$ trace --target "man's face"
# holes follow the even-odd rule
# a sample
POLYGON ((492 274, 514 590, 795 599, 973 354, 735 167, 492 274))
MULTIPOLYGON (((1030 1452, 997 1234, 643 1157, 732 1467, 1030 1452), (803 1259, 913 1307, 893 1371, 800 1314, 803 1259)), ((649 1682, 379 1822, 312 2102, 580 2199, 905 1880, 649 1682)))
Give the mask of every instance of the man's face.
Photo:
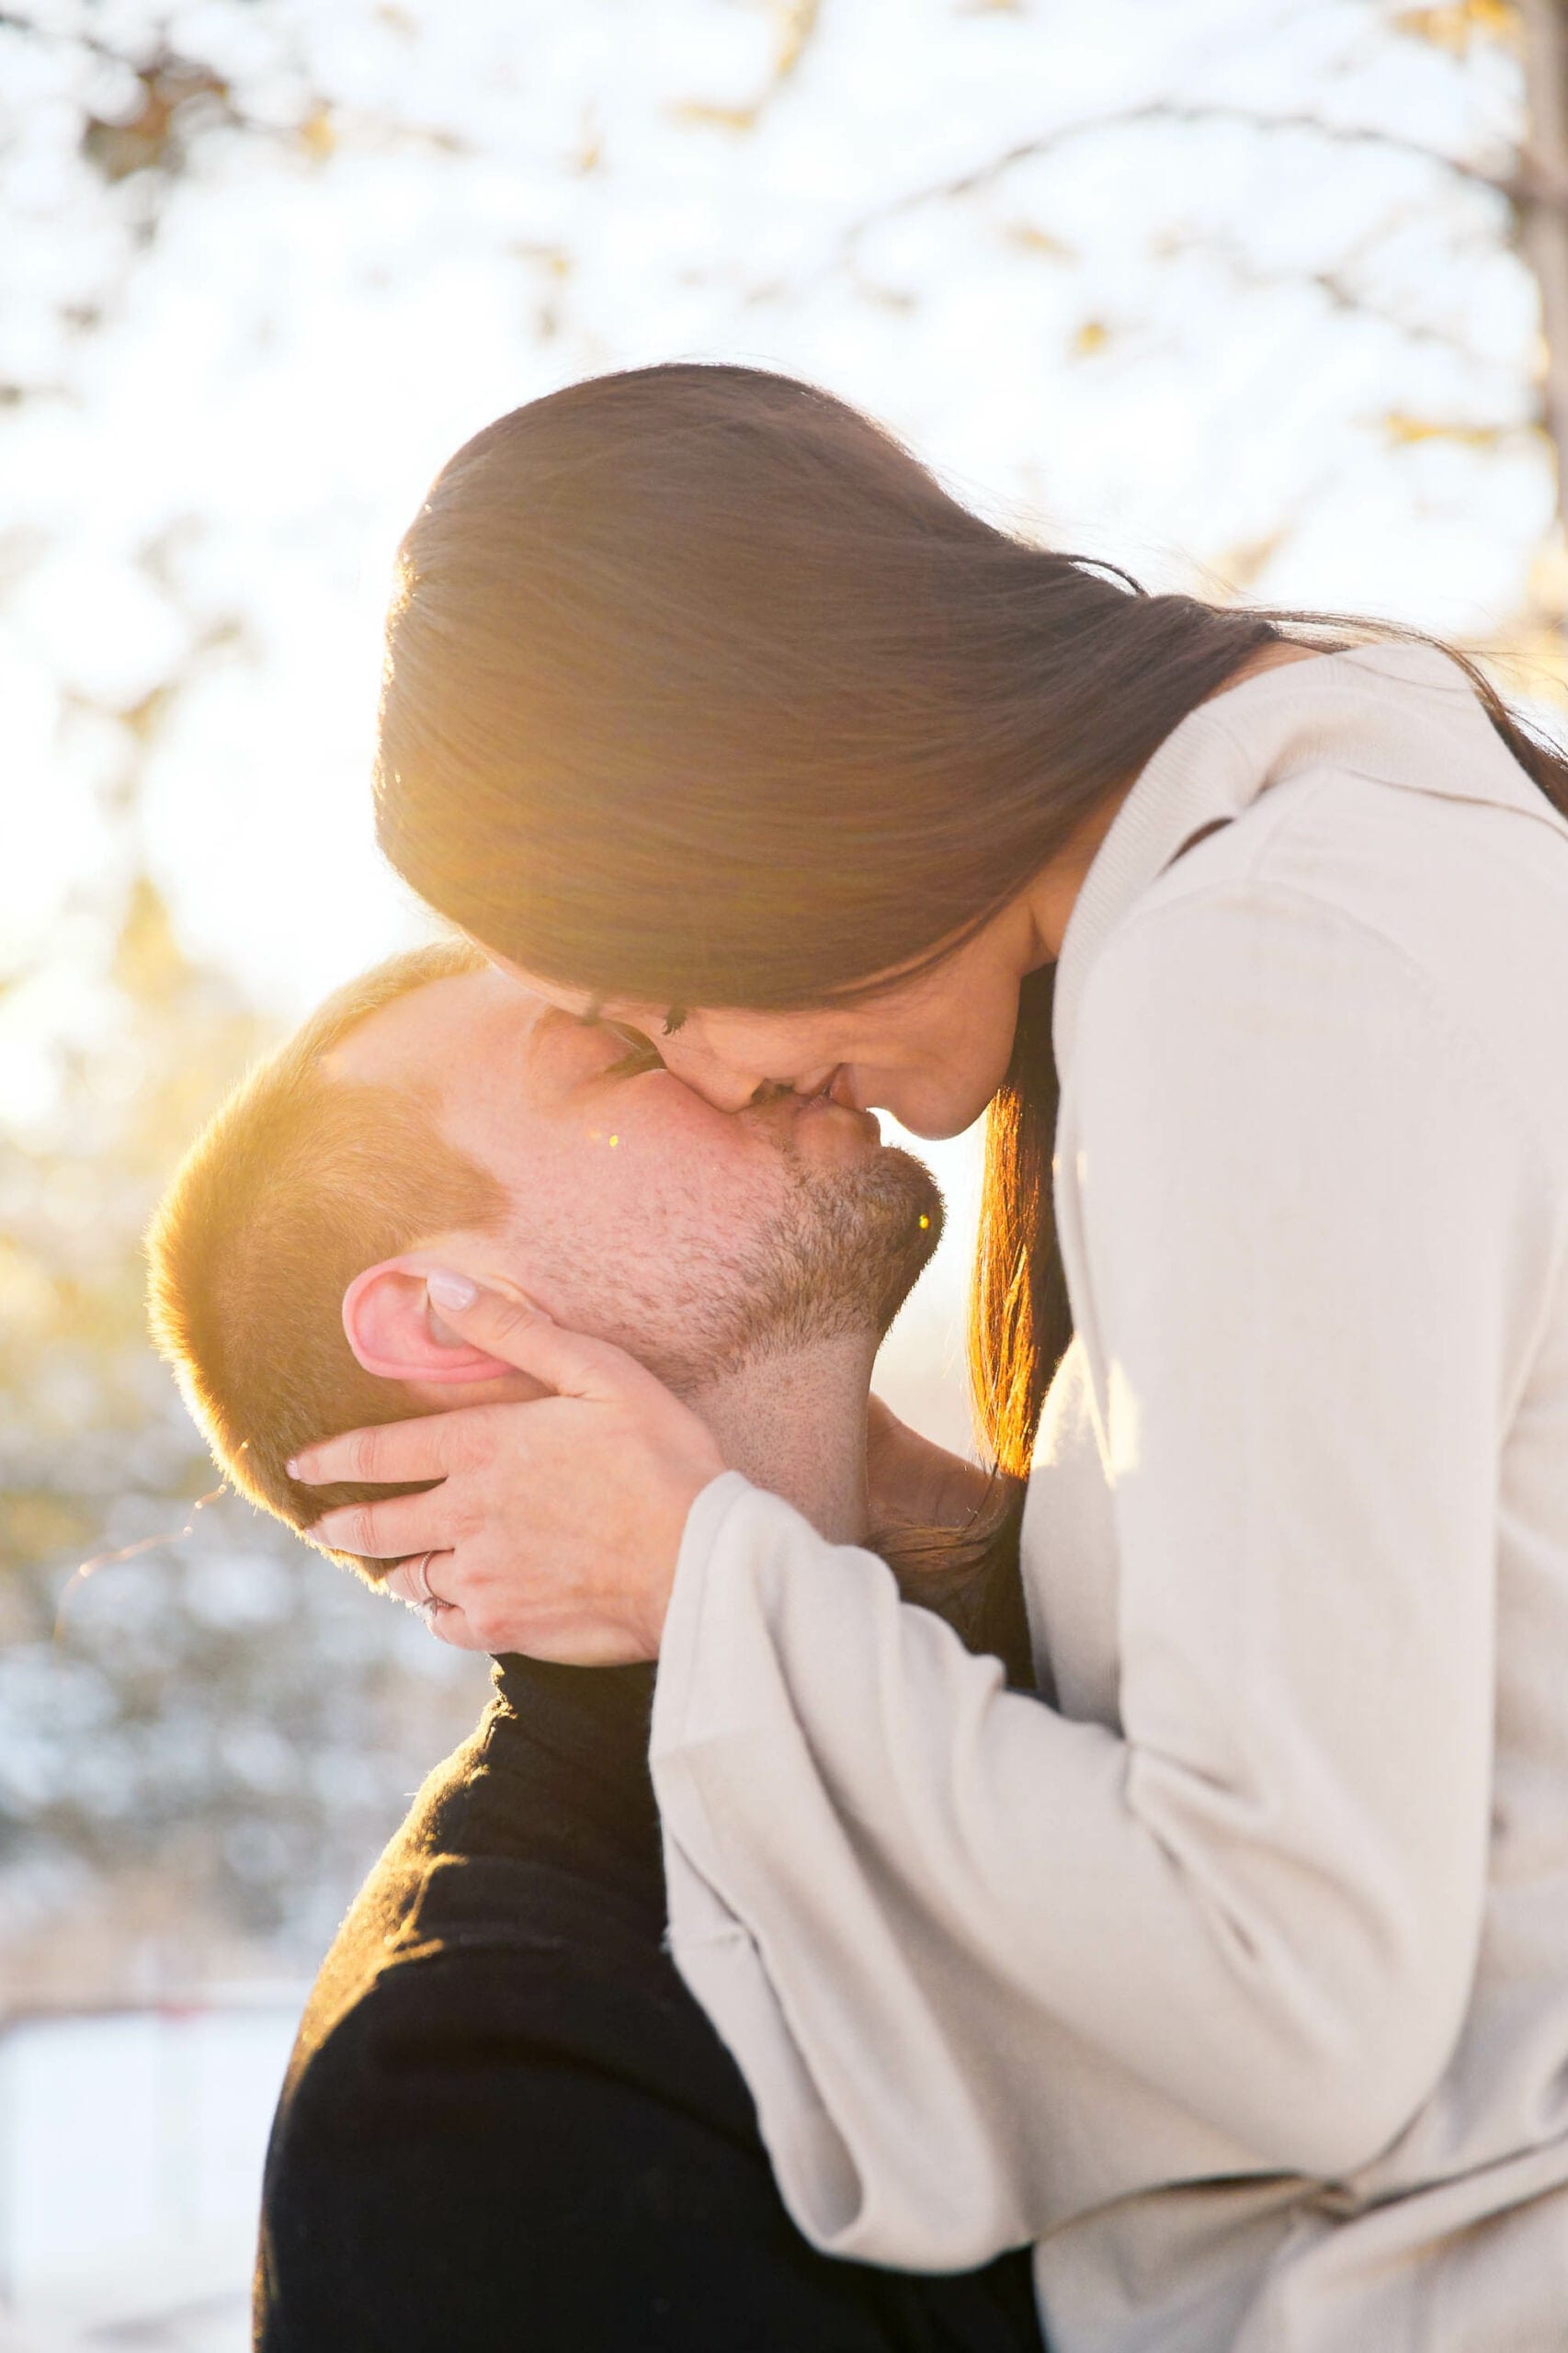
POLYGON ((480 1279, 500 1277, 564 1324, 626 1347, 677 1389, 692 1389, 760 1347, 856 1332, 880 1337, 938 1241, 942 1204, 928 1173, 907 1154, 881 1145, 874 1118, 830 1101, 786 1097, 732 1114, 717 1110, 621 1035, 542 1003, 504 974, 489 970, 434 982, 397 1000, 352 1032, 329 1064, 345 1080, 423 1090, 434 1098, 445 1137, 502 1180, 516 1206, 506 1231, 468 1240, 461 1267, 480 1279))

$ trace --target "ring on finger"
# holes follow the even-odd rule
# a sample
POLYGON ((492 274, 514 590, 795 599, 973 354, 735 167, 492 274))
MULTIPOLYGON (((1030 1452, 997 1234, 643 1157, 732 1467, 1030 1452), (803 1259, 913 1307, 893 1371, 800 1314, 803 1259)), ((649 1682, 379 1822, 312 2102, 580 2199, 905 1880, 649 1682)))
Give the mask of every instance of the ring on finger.
POLYGON ((432 1589, 429 1578, 429 1563, 435 1555, 432 1551, 426 1551, 407 1566, 414 1589, 411 1605, 429 1626, 437 1615, 453 1606, 432 1589))

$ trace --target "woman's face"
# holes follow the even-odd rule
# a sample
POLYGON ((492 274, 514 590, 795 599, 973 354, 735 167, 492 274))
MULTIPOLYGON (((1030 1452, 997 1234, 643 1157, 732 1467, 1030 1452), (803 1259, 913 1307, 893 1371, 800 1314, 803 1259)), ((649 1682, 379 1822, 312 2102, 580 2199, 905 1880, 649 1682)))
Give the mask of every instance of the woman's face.
POLYGON ((926 1139, 954 1135, 971 1124, 1002 1083, 1011 1055, 1022 978, 1045 959, 1027 896, 1007 905, 979 932, 926 972, 849 1004, 784 1012, 669 1007, 633 1000, 600 1000, 506 965, 532 991, 567 1011, 647 1037, 673 1072, 713 1106, 735 1111, 771 1088, 822 1095, 863 1110, 886 1109, 912 1134, 926 1139))

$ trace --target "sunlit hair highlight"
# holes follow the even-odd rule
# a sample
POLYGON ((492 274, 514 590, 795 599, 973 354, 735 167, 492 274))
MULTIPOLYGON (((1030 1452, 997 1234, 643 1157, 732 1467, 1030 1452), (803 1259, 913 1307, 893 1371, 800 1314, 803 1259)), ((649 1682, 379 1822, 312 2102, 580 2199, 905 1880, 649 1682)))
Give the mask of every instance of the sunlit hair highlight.
POLYGON ((494 1229, 507 1217, 511 1200, 499 1180, 446 1141, 429 1092, 352 1083, 334 1074, 333 1052, 373 1014, 428 983, 483 969, 486 959, 464 940, 412 950, 349 983, 242 1081, 199 1137, 174 1177, 147 1235, 151 1332, 224 1474, 239 1490, 298 1529, 334 1506, 392 1491, 352 1484, 301 1488, 285 1467, 301 1446, 344 1429, 405 1417, 415 1410, 403 1387, 362 1370, 341 1327, 342 1294, 360 1270, 443 1232, 494 1229))

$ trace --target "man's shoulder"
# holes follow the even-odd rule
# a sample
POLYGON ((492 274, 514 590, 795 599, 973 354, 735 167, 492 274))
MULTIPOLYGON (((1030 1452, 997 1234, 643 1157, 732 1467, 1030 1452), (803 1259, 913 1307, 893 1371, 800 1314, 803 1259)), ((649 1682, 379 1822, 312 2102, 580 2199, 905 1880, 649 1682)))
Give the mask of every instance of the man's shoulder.
POLYGON ((379 1987, 400 2000, 414 1999, 426 1978, 406 1976, 420 1964, 497 1951, 533 1956, 542 1963, 569 1946, 577 1956, 656 1952, 664 1936, 662 1885, 619 1882, 590 1868, 556 1809, 535 1808, 517 1720, 502 1701, 493 1701, 468 1739, 431 1771, 351 1904, 321 1967, 304 2014, 300 2040, 306 2054, 323 2046, 339 2020, 379 1987))
POLYGON ((495 2097, 527 2101, 528 2071, 557 2063, 591 2066, 663 2096, 685 2090, 739 2131, 751 2131, 750 2110, 733 2063, 680 1978, 665 1947, 662 1879, 604 1871, 588 1823, 531 1817, 516 1721, 503 1705, 492 1705, 469 1740, 430 1775, 347 1914, 306 2005, 275 2128, 280 2140, 347 2097, 358 2111, 379 2099, 399 2108, 406 2084, 444 2073, 466 2076, 482 2057, 495 2097))
POLYGON ((300 2044, 308 2049, 323 2042, 335 2018, 363 1995, 383 1972, 399 1964, 416 1927, 432 1866, 444 1856, 465 1853, 472 1845, 477 1788, 488 1770, 499 1711, 492 1702, 469 1738, 432 1769, 349 1905, 320 1968, 302 2020, 300 2044))
POLYGON ((391 2115, 423 2097, 436 2080, 471 2081, 483 2069, 490 2100, 526 2111, 538 2073, 570 2065, 639 2085, 651 2095, 692 2099, 749 2134, 751 2116, 731 2061, 677 1973, 655 1923, 618 1891, 579 1880, 552 1862, 496 1856, 445 1857, 429 1863, 396 1947, 308 2006, 278 2116, 282 2132, 348 2103, 363 2116, 369 2102, 391 2115))

